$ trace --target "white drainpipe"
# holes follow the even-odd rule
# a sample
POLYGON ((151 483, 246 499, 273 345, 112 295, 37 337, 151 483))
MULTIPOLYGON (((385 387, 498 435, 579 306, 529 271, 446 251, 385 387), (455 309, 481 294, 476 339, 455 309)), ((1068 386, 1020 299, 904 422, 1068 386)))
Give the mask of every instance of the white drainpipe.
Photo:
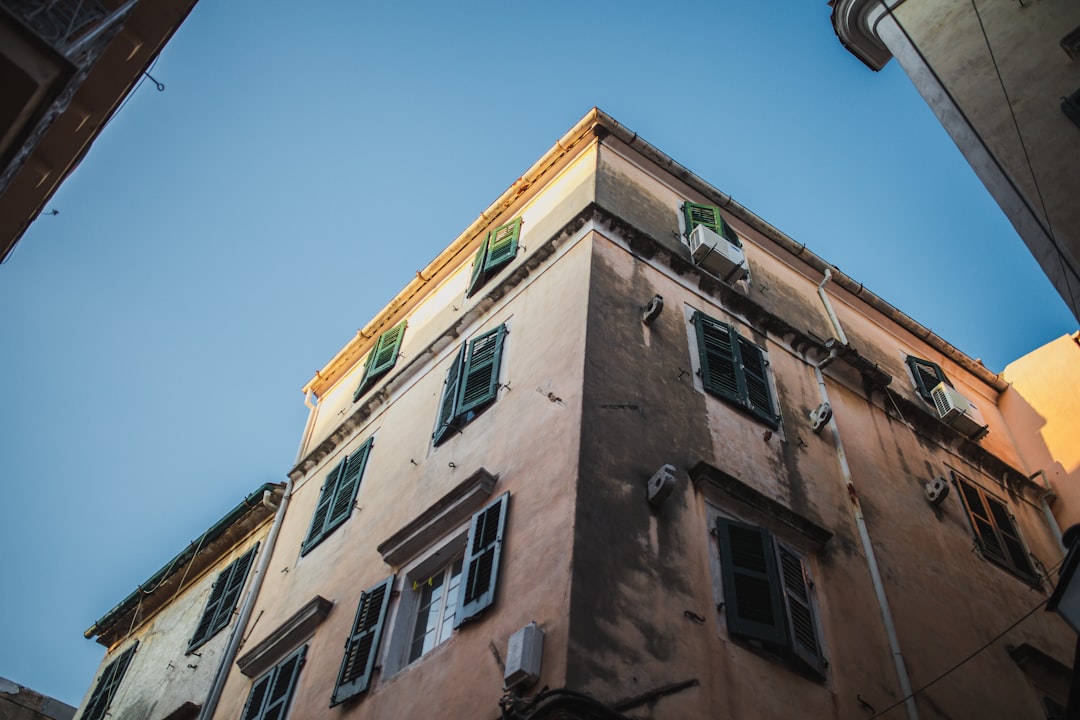
MULTIPOLYGON (((909 679, 876 557, 843 447, 834 409, 834 414, 829 423, 844 484, 866 559, 879 609, 885 629, 909 720, 918 720, 918 714, 909 679)), ((819 367, 815 365, 814 369, 820 392, 822 403, 830 403, 823 375, 819 367)))
MULTIPOLYGON (((268 535, 253 578, 251 587, 242 604, 239 615, 230 635, 228 644, 222 658, 206 701, 201 708, 198 720, 211 720, 218 704, 231 666, 236 656, 248 622, 261 587, 291 496, 293 481, 291 477, 287 481, 280 504, 277 507, 274 522, 268 535)), ((264 503, 270 506, 269 500, 264 493, 264 503)))

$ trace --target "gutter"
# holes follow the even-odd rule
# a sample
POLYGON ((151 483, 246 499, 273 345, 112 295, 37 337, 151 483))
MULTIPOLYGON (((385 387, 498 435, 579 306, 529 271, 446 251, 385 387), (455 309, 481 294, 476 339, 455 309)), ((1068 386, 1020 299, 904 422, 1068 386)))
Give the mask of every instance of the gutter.
POLYGON ((219 538, 243 516, 260 505, 265 492, 272 493, 282 487, 280 483, 265 483, 247 497, 176 556, 128 596, 85 631, 83 636, 90 640, 106 631, 125 614, 136 607, 144 594, 144 588, 157 586, 193 559, 199 549, 219 538))

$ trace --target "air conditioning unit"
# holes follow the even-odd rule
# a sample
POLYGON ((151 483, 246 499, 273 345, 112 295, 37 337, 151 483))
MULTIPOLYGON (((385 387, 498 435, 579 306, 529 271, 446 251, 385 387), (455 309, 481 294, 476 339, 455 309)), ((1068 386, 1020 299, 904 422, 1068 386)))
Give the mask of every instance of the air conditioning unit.
POLYGON ((746 276, 748 271, 742 249, 704 225, 696 225, 689 235, 689 245, 694 262, 701 268, 727 282, 734 282, 746 276))
POLYGON ((988 427, 976 405, 968 400, 956 390, 942 381, 931 392, 932 399, 941 419, 962 433, 974 439, 979 439, 988 433, 988 427))

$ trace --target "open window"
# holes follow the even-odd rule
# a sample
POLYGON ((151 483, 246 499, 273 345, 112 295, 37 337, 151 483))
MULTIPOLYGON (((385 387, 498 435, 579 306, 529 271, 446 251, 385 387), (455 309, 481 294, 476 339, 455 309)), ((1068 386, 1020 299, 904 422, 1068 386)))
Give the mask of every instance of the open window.
POLYGON ((407 325, 404 321, 380 335, 365 361, 364 373, 353 397, 354 403, 395 365, 407 325))
POLYGON ((1031 560, 1030 554, 1007 504, 959 473, 952 471, 953 481, 959 490, 959 494, 973 531, 976 543, 984 558, 992 562, 1033 584, 1038 582, 1039 576, 1031 560))
POLYGON ((447 373, 440 403, 436 429, 433 435, 434 444, 438 445, 469 422, 485 407, 496 399, 499 386, 499 376, 503 345, 507 330, 505 324, 477 337, 461 347, 447 373))
POLYGON ((489 232, 475 255, 466 296, 471 297, 492 277, 503 267, 507 265, 516 255, 518 247, 522 222, 520 217, 489 232))

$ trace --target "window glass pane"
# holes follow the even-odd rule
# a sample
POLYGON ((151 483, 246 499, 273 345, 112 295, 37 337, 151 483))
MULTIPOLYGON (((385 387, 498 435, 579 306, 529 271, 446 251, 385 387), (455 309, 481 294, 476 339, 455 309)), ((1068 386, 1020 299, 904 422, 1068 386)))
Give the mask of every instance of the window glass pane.
POLYGON ((414 627, 409 652, 409 662, 416 660, 450 637, 454 624, 458 591, 461 580, 463 558, 458 558, 450 565, 444 568, 417 588, 418 602, 414 627))

